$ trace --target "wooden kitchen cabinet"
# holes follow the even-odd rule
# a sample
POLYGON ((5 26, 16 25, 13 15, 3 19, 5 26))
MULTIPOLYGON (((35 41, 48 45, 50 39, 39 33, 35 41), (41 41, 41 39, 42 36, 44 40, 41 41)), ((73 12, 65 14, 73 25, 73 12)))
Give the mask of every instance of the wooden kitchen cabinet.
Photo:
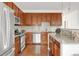
POLYGON ((62 14, 60 13, 58 13, 58 21, 57 19, 58 23, 57 21, 58 25, 62 25, 62 14))
POLYGON ((41 22, 46 22, 46 13, 42 13, 41 17, 42 15, 42 17, 41 20, 42 18, 41 22))
POLYGON ((56 17, 57 17, 55 13, 54 13, 52 14, 51 15, 51 20, 50 25, 52 26, 56 26, 57 22, 56 24, 57 20, 56 22, 56 17))
POLYGON ((32 20, 31 25, 35 25, 33 26, 37 25, 40 26, 41 24, 42 15, 41 17, 42 14, 40 13, 30 13, 31 15, 31 22, 32 20))
MULTIPOLYGON (((23 24, 28 26, 32 26, 35 25, 33 26, 38 25, 40 26, 42 23, 43 22, 48 22, 50 26, 61 26, 62 24, 62 14, 60 13, 24 13, 26 14, 22 17, 20 18, 24 18, 22 22, 23 22, 23 24)), ((20 14, 21 14, 21 13, 20 12, 20 14)))
POLYGON ((13 9, 13 2, 4 2, 6 5, 13 9))
POLYGON ((15 5, 14 8, 14 15, 19 18, 19 10, 15 5))
POLYGON ((48 56, 48 46, 46 45, 41 45, 40 48, 41 46, 40 51, 40 55, 43 56, 48 56))
POLYGON ((61 26, 62 24, 62 14, 60 13, 53 13, 51 14, 51 18, 50 25, 53 26, 61 26))
POLYGON ((38 15, 35 13, 31 13, 32 16, 31 20, 32 18, 32 25, 38 25, 37 19, 38 15))
POLYGON ((20 23, 23 27, 24 26, 26 25, 26 14, 25 13, 21 13, 20 17, 21 17, 20 23))
POLYGON ((42 13, 37 13, 37 22, 40 27, 42 20, 42 13))
POLYGON ((60 56, 60 43, 55 39, 51 36, 49 34, 49 45, 50 51, 49 52, 50 56, 60 56))
POLYGON ((26 17, 25 18, 27 27, 28 26, 32 26, 32 15, 30 13, 26 13, 26 17))
POLYGON ((51 18, 51 13, 47 13, 46 16, 46 22, 50 23, 49 24, 50 26, 51 18))
POLYGON ((14 15, 17 16, 18 16, 18 11, 19 11, 17 6, 12 2, 3 2, 12 9, 14 10, 14 15))
POLYGON ((49 46, 50 50, 49 51, 49 55, 52 56, 53 55, 52 53, 53 47, 52 49, 53 45, 52 47, 53 41, 52 43, 52 38, 49 34, 49 46))
POLYGON ((48 32, 41 32, 41 44, 45 44, 48 45, 48 32))
POLYGON ((32 32, 26 32, 25 35, 25 44, 27 45, 28 44, 32 44, 33 42, 33 37, 32 32))
POLYGON ((60 43, 57 41, 53 39, 53 43, 52 48, 53 46, 52 53, 55 57, 56 56, 60 56, 60 43))
POLYGON ((18 56, 19 55, 21 51, 20 44, 20 37, 18 36, 16 37, 15 38, 15 56, 18 56))
POLYGON ((25 25, 24 14, 24 12, 23 14, 20 10, 19 13, 20 23, 21 25, 25 25))
MULTIPOLYGON (((3 2, 12 9, 14 10, 14 15, 20 19, 21 22, 22 20, 24 21, 23 12, 12 2, 3 2)), ((22 22, 21 23, 21 24, 25 24, 22 22)))

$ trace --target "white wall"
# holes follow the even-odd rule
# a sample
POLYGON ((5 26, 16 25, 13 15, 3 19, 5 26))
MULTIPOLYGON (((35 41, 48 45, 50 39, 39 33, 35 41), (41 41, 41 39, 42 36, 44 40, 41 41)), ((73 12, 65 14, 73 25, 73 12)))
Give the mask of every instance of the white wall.
POLYGON ((70 10, 68 11, 64 11, 63 14, 63 19, 62 17, 63 21, 62 19, 63 23, 62 28, 75 29, 79 29, 79 11, 77 10, 70 10), (63 22, 66 21, 66 24, 63 22))

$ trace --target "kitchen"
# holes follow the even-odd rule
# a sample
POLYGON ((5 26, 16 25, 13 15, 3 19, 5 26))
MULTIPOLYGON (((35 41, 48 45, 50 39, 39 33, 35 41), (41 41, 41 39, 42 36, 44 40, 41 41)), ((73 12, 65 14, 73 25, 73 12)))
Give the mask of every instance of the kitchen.
POLYGON ((78 21, 79 17, 79 7, 78 9, 79 2, 0 2, 0 13, 1 11, 0 20, 0 32, 1 30, 0 37, 0 56, 79 56, 79 22, 78 24, 79 20, 78 21))

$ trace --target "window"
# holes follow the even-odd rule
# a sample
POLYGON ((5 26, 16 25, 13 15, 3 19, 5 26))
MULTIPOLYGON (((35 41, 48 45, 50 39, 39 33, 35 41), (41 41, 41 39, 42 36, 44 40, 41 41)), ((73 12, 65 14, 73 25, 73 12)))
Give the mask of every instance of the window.
POLYGON ((37 33, 33 34, 33 43, 41 43, 41 34, 40 33, 37 33))

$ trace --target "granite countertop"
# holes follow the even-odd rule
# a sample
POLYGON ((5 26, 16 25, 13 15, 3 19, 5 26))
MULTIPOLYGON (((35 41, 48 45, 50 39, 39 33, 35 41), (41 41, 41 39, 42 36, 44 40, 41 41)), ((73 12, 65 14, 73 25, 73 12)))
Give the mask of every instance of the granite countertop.
POLYGON ((79 44, 79 41, 74 40, 72 37, 68 37, 60 34, 61 35, 54 33, 49 33, 49 35, 62 44, 79 44))

